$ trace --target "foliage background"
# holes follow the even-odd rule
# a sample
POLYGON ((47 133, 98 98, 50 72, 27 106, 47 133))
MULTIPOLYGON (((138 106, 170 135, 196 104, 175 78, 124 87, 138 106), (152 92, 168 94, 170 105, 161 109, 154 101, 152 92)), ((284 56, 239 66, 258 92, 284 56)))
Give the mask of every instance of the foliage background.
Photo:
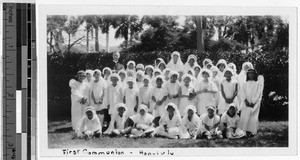
MULTIPOLYGON (((214 64, 221 58, 225 59, 228 63, 232 62, 236 64, 238 73, 241 69, 242 63, 248 61, 252 62, 254 66, 265 79, 265 85, 259 120, 269 120, 273 121, 284 120, 288 120, 288 72, 289 68, 288 61, 289 54, 288 49, 288 23, 277 16, 205 16, 205 24, 202 18, 201 28, 204 34, 203 48, 200 52, 197 45, 199 39, 195 17, 186 17, 184 24, 180 27, 176 20, 177 16, 145 16, 139 19, 137 16, 83 16, 67 18, 66 16, 50 16, 47 20, 48 37, 47 41, 49 45, 48 54, 48 119, 53 120, 70 118, 71 109, 70 90, 68 83, 71 78, 74 78, 78 70, 93 69, 102 69, 112 62, 112 54, 106 51, 97 49, 91 51, 86 45, 90 45, 88 36, 94 35, 99 29, 104 33, 109 33, 109 25, 117 29, 115 38, 124 38, 124 43, 120 44, 121 56, 120 61, 125 67, 128 60, 133 60, 137 63, 152 64, 156 58, 161 57, 167 62, 169 61, 171 52, 175 50, 179 51, 183 62, 186 62, 188 55, 195 54, 198 58, 198 64, 201 65, 204 58, 209 58, 213 60, 214 64), (80 25, 84 25, 86 29, 87 35, 79 38, 76 35, 80 25), (85 39, 86 44, 84 45, 76 44, 85 39), (62 37, 63 33, 68 34, 67 38, 62 37), (216 40, 211 39, 216 35, 218 35, 216 40)), ((96 39, 95 46, 99 45, 96 39)))

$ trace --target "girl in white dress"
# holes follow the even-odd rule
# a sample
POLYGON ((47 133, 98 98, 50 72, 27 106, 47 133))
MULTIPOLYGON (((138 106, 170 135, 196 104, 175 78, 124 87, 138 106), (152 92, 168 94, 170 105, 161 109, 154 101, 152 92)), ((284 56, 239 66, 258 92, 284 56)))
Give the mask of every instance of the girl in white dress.
POLYGON ((164 60, 161 58, 157 58, 154 63, 155 68, 160 68, 158 67, 161 62, 165 63, 166 64, 164 60))
POLYGON ((193 69, 194 69, 194 77, 197 78, 201 70, 201 67, 199 65, 195 65, 193 69))
POLYGON ((153 124, 154 116, 148 113, 148 107, 145 105, 141 104, 138 109, 138 113, 130 117, 130 118, 133 122, 133 127, 132 125, 131 133, 130 137, 132 138, 143 137, 147 135, 145 134, 149 134, 153 132, 154 130, 153 124))
POLYGON ((237 66, 233 63, 229 63, 227 66, 227 67, 232 69, 233 73, 233 77, 232 78, 237 81, 238 81, 238 77, 236 67, 237 66))
POLYGON ((213 64, 211 60, 212 59, 205 58, 203 61, 202 67, 203 66, 202 68, 206 68, 207 70, 206 65, 209 64, 213 64))
POLYGON ((195 78, 195 73, 193 69, 190 69, 190 71, 189 69, 187 73, 190 75, 191 75, 192 81, 191 80, 191 85, 196 86, 197 86, 197 78, 195 78))
POLYGON ((116 104, 121 103, 123 102, 124 92, 124 91, 120 84, 120 78, 118 74, 114 73, 108 78, 110 79, 112 83, 107 87, 105 99, 105 105, 107 106, 108 110, 110 116, 116 113, 116 109, 115 108, 116 104))
POLYGON ((218 108, 218 114, 221 115, 228 110, 230 104, 233 103, 237 106, 238 106, 238 101, 237 97, 238 91, 238 82, 234 79, 233 78, 233 70, 230 68, 226 68, 224 71, 224 75, 225 79, 222 81, 221 86, 221 95, 220 102, 218 108))
POLYGON ((145 75, 148 75, 150 78, 151 80, 153 77, 154 67, 151 65, 147 65, 145 68, 145 75))
POLYGON ((220 100, 221 92, 221 82, 218 76, 219 71, 217 67, 213 66, 213 68, 212 66, 210 70, 212 73, 212 77, 210 79, 213 83, 214 81, 214 83, 218 89, 217 93, 215 95, 215 102, 217 103, 215 103, 218 108, 220 100))
POLYGON ((123 69, 119 71, 118 74, 120 76, 121 80, 120 79, 120 84, 123 89, 124 90, 125 90, 127 85, 126 82, 127 75, 125 71, 125 69, 124 71, 123 69))
POLYGON ((102 70, 103 74, 103 77, 106 83, 106 87, 107 86, 111 84, 111 80, 110 82, 109 78, 112 73, 112 70, 110 68, 106 67, 102 70))
POLYGON ((131 70, 135 72, 137 70, 135 69, 136 63, 133 61, 128 61, 126 71, 127 73, 130 69, 131 70))
POLYGON ((174 51, 171 55, 171 59, 167 65, 167 67, 171 69, 173 71, 177 71, 178 73, 180 69, 181 70, 184 66, 181 60, 181 57, 179 52, 178 51, 174 51))
POLYGON ((139 91, 135 84, 135 79, 131 77, 130 77, 128 78, 127 79, 127 86, 124 93, 124 100, 123 100, 126 105, 127 109, 126 116, 129 117, 135 114, 137 110, 139 102, 139 91))
POLYGON ((157 135, 165 137, 172 139, 177 139, 179 135, 180 131, 179 132, 179 127, 181 123, 181 117, 176 105, 172 103, 168 103, 164 108, 164 112, 160 120, 160 124, 155 130, 152 134, 153 135, 157 134, 157 135))
POLYGON ((116 136, 125 134, 125 123, 128 117, 126 115, 127 108, 125 104, 123 103, 117 103, 115 107, 116 111, 114 115, 112 115, 112 116, 109 127, 103 134, 107 134, 109 135, 116 136))
POLYGON ((91 83, 91 81, 92 83, 94 79, 93 74, 94 73, 93 70, 89 69, 88 68, 85 72, 86 78, 83 80, 90 85, 91 83))
POLYGON ((163 72, 163 74, 165 78, 165 82, 168 82, 170 78, 170 74, 171 70, 168 68, 166 68, 163 72))
POLYGON ((222 114, 220 128, 223 133, 223 138, 224 136, 227 138, 231 139, 242 138, 244 135, 245 137, 245 132, 243 131, 239 128, 238 127, 240 119, 237 113, 238 113, 238 110, 234 103, 230 104, 228 110, 222 114))
POLYGON ((77 74, 77 81, 73 79, 70 80, 69 85, 71 89, 71 118, 72 126, 73 130, 76 130, 76 126, 79 120, 84 116, 86 107, 89 105, 90 99, 89 101, 90 95, 90 89, 88 83, 84 82, 85 76, 85 72, 83 71, 78 71, 77 74))
POLYGON ((140 104, 143 104, 147 106, 148 108, 150 113, 152 113, 153 110, 149 110, 151 109, 150 107, 151 105, 152 93, 151 95, 152 87, 150 85, 150 78, 147 74, 145 77, 144 75, 143 81, 143 85, 144 86, 140 87, 139 92, 139 100, 140 104))
POLYGON ((131 77, 135 78, 136 76, 136 74, 135 76, 136 72, 132 70, 128 70, 127 73, 127 77, 131 77))
MULTIPOLYGON (((160 69, 156 68, 156 70, 155 68, 153 73, 154 75, 152 79, 151 84, 152 86, 156 86, 156 77, 158 76, 162 76, 163 77, 161 72, 160 69)), ((163 80, 164 80, 164 79, 163 78, 163 80)), ((164 85, 164 84, 163 83, 163 85, 164 85)))
POLYGON ((198 65, 197 61, 197 57, 193 54, 191 54, 190 56, 189 54, 187 61, 184 66, 185 72, 188 72, 188 70, 193 69, 194 66, 198 65))
POLYGON ((187 74, 186 73, 183 77, 183 81, 180 86, 178 93, 179 96, 178 96, 180 100, 179 101, 179 111, 182 116, 184 115, 184 113, 186 106, 191 105, 195 105, 195 97, 191 97, 191 96, 195 91, 194 92, 194 87, 195 86, 191 85, 192 78, 191 75, 187 74))
POLYGON ((180 84, 177 79, 178 77, 178 73, 174 71, 173 70, 170 74, 170 81, 167 82, 165 86, 166 87, 168 92, 168 96, 167 103, 171 103, 171 102, 175 104, 177 106, 179 106, 179 100, 178 96, 179 98, 178 91, 179 93, 180 84))
POLYGON ((165 63, 166 62, 161 62, 159 63, 157 68, 163 73, 164 71, 167 67, 165 63))
POLYGON ((204 137, 210 140, 210 139, 219 138, 223 138, 222 133, 222 132, 219 128, 220 122, 220 118, 216 113, 215 115, 216 108, 214 105, 214 103, 210 104, 208 104, 205 108, 207 109, 207 113, 204 114, 200 117, 201 123, 200 127, 199 127, 197 135, 201 137, 201 138, 204 137))
POLYGON ((104 80, 101 76, 101 71, 97 69, 94 71, 94 75, 93 75, 95 79, 92 83, 91 81, 91 92, 90 96, 91 101, 90 105, 94 107, 98 116, 100 120, 101 124, 103 124, 104 116, 103 114, 99 114, 102 109, 104 109, 103 105, 104 95, 105 97, 105 92, 106 88, 104 80))
POLYGON ((218 75, 221 81, 224 79, 224 70, 227 66, 227 64, 226 60, 222 59, 221 59, 217 62, 216 66, 219 70, 219 74, 218 75))
POLYGON ((192 105, 188 105, 185 110, 185 113, 182 119, 182 122, 180 126, 180 138, 183 139, 195 139, 197 135, 198 129, 199 128, 201 123, 200 119, 196 113, 196 107, 192 105))
POLYGON ((239 127, 240 128, 244 131, 247 132, 247 136, 253 137, 257 132, 258 126, 258 119, 263 90, 264 84, 264 80, 262 76, 258 76, 256 70, 252 69, 248 69, 247 74, 246 82, 244 84, 242 88, 242 92, 241 115, 239 127))
MULTIPOLYGON (((241 89, 246 81, 246 74, 248 69, 252 69, 254 68, 251 62, 244 62, 242 66, 242 69, 239 74, 238 77, 239 89, 240 87, 241 89)), ((239 104, 240 103, 242 103, 241 94, 242 96, 242 90, 240 89, 238 95, 239 104)))
POLYGON ((164 80, 163 82, 163 78, 160 74, 160 76, 157 76, 155 80, 156 84, 156 87, 153 87, 151 94, 152 100, 154 103, 153 109, 153 113, 154 117, 161 117, 163 113, 166 99, 167 99, 168 93, 167 89, 163 86, 164 80))
POLYGON ((80 138, 98 138, 102 133, 102 127, 99 119, 94 108, 92 106, 85 108, 85 114, 81 120, 79 122, 78 127, 76 130, 77 136, 80 138))
POLYGON ((184 74, 184 70, 182 69, 181 68, 178 72, 179 75, 178 80, 181 84, 182 82, 183 79, 182 78, 184 74))
POLYGON ((197 112, 199 116, 204 113, 206 113, 206 106, 209 104, 215 104, 215 94, 216 94, 218 90, 215 84, 210 79, 211 75, 211 71, 207 69, 202 69, 199 75, 200 76, 202 76, 195 90, 196 90, 198 106, 197 104, 197 112))
POLYGON ((138 88, 140 88, 143 84, 142 79, 143 81, 144 73, 142 70, 140 70, 136 72, 136 83, 138 88))

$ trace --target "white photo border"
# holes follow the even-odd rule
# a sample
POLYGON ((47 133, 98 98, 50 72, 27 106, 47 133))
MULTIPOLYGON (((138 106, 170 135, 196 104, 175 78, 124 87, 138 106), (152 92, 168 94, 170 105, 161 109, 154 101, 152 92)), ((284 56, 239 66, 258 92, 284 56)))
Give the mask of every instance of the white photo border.
MULTIPOLYGON (((94 14, 103 15, 107 14, 112 15, 128 14, 129 15, 135 14, 150 15, 262 15, 282 15, 288 17, 289 25, 289 117, 288 126, 289 140, 288 147, 260 147, 258 148, 254 147, 250 148, 246 147, 241 148, 143 148, 142 150, 150 152, 164 151, 168 151, 174 152, 175 156, 218 156, 222 155, 241 156, 252 156, 254 152, 257 155, 270 155, 274 156, 291 155, 297 155, 297 86, 297 69, 297 50, 296 46, 297 42, 297 7, 210 7, 176 6, 112 6, 82 5, 37 5, 37 12, 37 76, 37 146, 37 155, 43 157, 53 157, 75 158, 71 155, 64 155, 61 149, 48 149, 48 140, 47 95, 47 52, 46 33, 47 15, 79 15, 94 14)), ((142 149, 136 148, 116 148, 126 154, 120 156, 143 156, 138 153, 142 149)), ((116 149, 114 148, 90 148, 87 150, 98 151, 111 151, 116 149)), ((74 157, 94 157, 84 154, 79 154, 74 157)), ((83 148, 78 150, 83 150, 83 148)))

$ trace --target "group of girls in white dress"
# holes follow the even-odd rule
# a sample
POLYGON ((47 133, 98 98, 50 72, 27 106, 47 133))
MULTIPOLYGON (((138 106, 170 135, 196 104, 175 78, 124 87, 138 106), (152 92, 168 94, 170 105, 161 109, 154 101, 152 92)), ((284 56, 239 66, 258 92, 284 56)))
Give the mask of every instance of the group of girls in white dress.
MULTIPOLYGON (((252 137, 257 133, 258 127, 258 118, 264 84, 264 80, 262 75, 258 75, 251 62, 245 62, 242 66, 242 70, 238 74, 234 63, 227 63, 225 59, 221 59, 215 64, 209 59, 204 59, 201 67, 197 62, 197 58, 194 54, 189 55, 185 64, 181 61, 180 52, 174 51, 169 62, 166 64, 162 58, 158 58, 153 65, 149 65, 137 64, 133 61, 128 61, 126 69, 116 70, 112 70, 107 67, 102 70, 102 72, 98 69, 93 70, 79 71, 75 79, 70 80, 72 108, 71 106, 72 127, 78 137, 98 137, 102 135, 136 137, 165 137, 175 139, 189 139, 205 138, 209 139, 222 138, 231 138, 252 137)), ((120 56, 118 53, 114 53, 114 57, 120 56)))

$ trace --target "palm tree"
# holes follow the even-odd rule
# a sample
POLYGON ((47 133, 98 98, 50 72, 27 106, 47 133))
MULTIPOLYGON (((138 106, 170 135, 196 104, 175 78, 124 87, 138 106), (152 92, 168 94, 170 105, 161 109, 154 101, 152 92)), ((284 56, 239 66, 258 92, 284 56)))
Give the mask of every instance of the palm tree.
POLYGON ((125 40, 125 48, 128 49, 128 45, 131 45, 133 39, 133 35, 142 30, 142 22, 137 15, 131 15, 133 16, 126 15, 122 15, 124 16, 118 16, 116 23, 117 23, 117 29, 115 34, 115 38, 124 38, 125 40), (128 43, 129 42, 131 43, 128 43))

